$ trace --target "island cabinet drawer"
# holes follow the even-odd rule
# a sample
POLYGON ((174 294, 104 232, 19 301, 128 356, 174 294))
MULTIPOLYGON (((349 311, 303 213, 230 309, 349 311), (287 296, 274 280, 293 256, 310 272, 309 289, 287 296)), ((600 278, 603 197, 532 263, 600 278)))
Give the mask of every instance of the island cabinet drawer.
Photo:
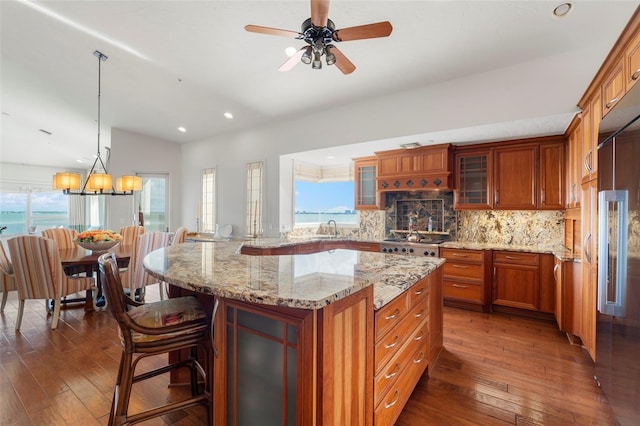
POLYGON ((444 279, 443 284, 443 292, 445 298, 450 298, 482 303, 483 301, 483 292, 484 286, 481 284, 466 282, 460 282, 444 279))
POLYGON ((428 298, 429 294, 429 288, 427 280, 422 280, 414 285, 408 290, 409 296, 409 309, 412 309, 419 304, 424 304, 425 311, 427 303, 425 302, 428 298))
POLYGON ((407 340, 407 336, 412 335, 419 326, 424 328, 415 336, 421 336, 428 333, 428 323, 427 306, 426 303, 414 306, 407 316, 394 327, 391 331, 383 336, 375 345, 375 373, 377 374, 384 368, 386 363, 398 352, 407 340))
POLYGON ((440 248, 440 256, 443 258, 454 261, 467 262, 483 263, 484 257, 483 251, 479 250, 456 249, 444 248, 440 248))
POLYGON ((379 309, 375 314, 375 340, 376 342, 383 336, 393 327, 400 322, 400 321, 406 314, 408 310, 409 296, 409 292, 405 291, 386 305, 379 309))
POLYGON ((540 254, 532 253, 512 252, 508 251, 494 251, 493 263, 507 263, 529 265, 539 265, 540 254))
MULTIPOLYGON (((388 363, 375 375, 374 384, 374 406, 376 406, 383 400, 390 389, 395 386, 399 379, 408 372, 408 368, 415 359, 415 354, 421 352, 428 355, 428 323, 425 319, 402 343, 401 349, 397 351, 388 363)), ((424 366, 428 363, 428 356, 424 355, 424 366)))
POLYGON ((483 279, 484 271, 484 264, 478 264, 462 263, 455 261, 447 261, 444 265, 444 276, 447 277, 461 278, 481 280, 483 279))
POLYGON ((424 371, 427 365, 428 361, 426 345, 417 348, 411 355, 408 360, 405 370, 399 374, 397 379, 383 396, 381 400, 375 404, 374 421, 374 426, 386 426, 394 424, 411 395, 412 392, 424 371))

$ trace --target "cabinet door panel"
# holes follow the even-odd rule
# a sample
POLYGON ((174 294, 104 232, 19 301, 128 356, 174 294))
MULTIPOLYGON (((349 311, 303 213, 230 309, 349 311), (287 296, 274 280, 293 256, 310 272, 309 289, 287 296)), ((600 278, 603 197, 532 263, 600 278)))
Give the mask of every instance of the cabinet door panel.
POLYGON ((531 147, 495 149, 495 187, 494 204, 497 209, 537 209, 537 196, 536 174, 538 151, 537 146, 530 146, 531 147))
POLYGON ((494 268, 493 303, 498 305, 507 306, 524 309, 535 310, 539 310, 539 271, 538 266, 534 266, 498 264, 494 264, 494 268))
POLYGON ((563 209, 564 205, 564 175, 563 171, 565 143, 549 144, 541 145, 540 150, 540 208, 558 210, 563 209))

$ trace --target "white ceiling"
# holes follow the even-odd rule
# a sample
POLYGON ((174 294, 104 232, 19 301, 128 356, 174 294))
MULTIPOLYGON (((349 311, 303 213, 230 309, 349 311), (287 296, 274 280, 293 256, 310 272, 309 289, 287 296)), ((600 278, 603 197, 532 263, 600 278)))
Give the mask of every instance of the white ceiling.
MULTIPOLYGON (((635 1, 574 1, 571 13, 563 19, 554 18, 551 10, 562 1, 369 1, 333 0, 328 16, 341 28, 388 20, 394 25, 391 37, 340 43, 338 47, 358 68, 349 76, 332 67, 315 70, 302 63, 286 74, 276 70, 287 58, 284 51, 287 46, 302 47, 302 41, 245 32, 244 25, 253 24, 297 31, 309 14, 309 0, 283 1, 104 1, 45 1, 35 2, 1 0, 0 5, 2 127, 1 131, 0 162, 73 168, 88 167, 96 151, 97 85, 98 59, 92 54, 97 49, 110 58, 102 64, 101 143, 108 146, 111 126, 179 143, 202 140, 210 136, 236 131, 404 91, 410 91, 498 69, 520 69, 514 65, 557 56, 571 75, 558 75, 558 86, 535 88, 542 97, 552 89, 557 103, 545 114, 471 128, 454 128, 444 131, 325 150, 320 157, 317 151, 298 157, 314 163, 331 152, 337 162, 409 141, 458 143, 560 133, 567 127, 576 103, 639 3, 635 1), (570 52, 583 51, 578 64, 570 52), (234 113, 233 121, 222 117, 225 110, 234 113), (177 132, 177 126, 185 126, 187 133, 177 132)), ((513 99, 513 108, 518 111, 532 99, 513 99)), ((492 99, 477 108, 490 112, 492 99)))

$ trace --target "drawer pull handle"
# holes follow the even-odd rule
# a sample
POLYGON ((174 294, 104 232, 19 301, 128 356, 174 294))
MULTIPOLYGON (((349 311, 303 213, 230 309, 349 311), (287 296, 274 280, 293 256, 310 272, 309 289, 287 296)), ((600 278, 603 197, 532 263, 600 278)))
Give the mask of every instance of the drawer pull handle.
POLYGON ((397 403, 399 399, 399 392, 397 389, 395 392, 395 396, 393 401, 389 403, 385 403, 385 408, 387 408, 387 409, 391 407, 397 403))
POLYGON ((424 314, 424 309, 421 309, 418 313, 413 316, 416 318, 421 318, 424 314))
POLYGON ((387 349, 389 349, 395 347, 399 342, 399 337, 400 336, 396 335, 393 342, 388 344, 386 344, 383 346, 387 349))
POLYGON ((606 108, 609 109, 619 100, 617 97, 610 100, 610 101, 606 103, 606 108))
POLYGON ((631 75, 632 80, 637 80, 640 76, 640 69, 637 69, 632 75, 632 77, 631 75))
POLYGON ((396 364, 394 369, 393 372, 389 373, 390 374, 385 374, 384 378, 388 379, 392 378, 397 375, 400 371, 400 365, 398 364, 396 364))
POLYGON ((425 356, 424 351, 421 351, 419 358, 420 359, 414 359, 413 362, 414 364, 418 364, 422 362, 424 360, 425 356))
POLYGON ((421 330, 420 334, 413 339, 416 341, 418 341, 423 339, 424 335, 424 330, 421 330))
POLYGON ((423 288, 420 289, 415 291, 414 294, 416 295, 420 295, 426 290, 423 288))
POLYGON ((400 314, 400 310, 397 308, 396 308, 393 314, 390 315, 385 317, 386 320, 390 320, 395 318, 400 314))
POLYGON ((455 284, 451 285, 456 288, 469 288, 469 286, 465 285, 455 284))
POLYGON ((516 256, 510 256, 509 255, 505 256, 506 259, 513 260, 519 260, 520 258, 516 256))
POLYGON ((469 256, 465 254, 456 253, 451 254, 455 257, 467 258, 469 256))
POLYGON ((466 265, 460 265, 454 264, 452 265, 454 268, 463 269, 467 269, 470 267, 466 265))

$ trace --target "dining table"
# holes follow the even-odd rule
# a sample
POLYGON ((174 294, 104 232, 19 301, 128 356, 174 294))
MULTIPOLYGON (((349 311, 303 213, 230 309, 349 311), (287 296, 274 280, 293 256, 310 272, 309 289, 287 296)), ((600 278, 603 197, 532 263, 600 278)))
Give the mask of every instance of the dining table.
MULTIPOLYGON (((81 273, 85 273, 89 276, 94 276, 95 272, 97 292, 95 304, 94 308, 93 292, 89 289, 84 300, 85 304, 85 311, 93 311, 96 307, 101 308, 106 305, 102 290, 102 283, 99 272, 98 257, 106 252, 97 252, 86 249, 76 244, 74 247, 69 248, 59 249, 59 254, 61 262, 66 273, 70 275, 81 273)), ((119 267, 127 267, 134 246, 118 244, 107 251, 115 254, 119 267)), ((67 299, 62 301, 65 303, 80 302, 84 299, 67 299)))

